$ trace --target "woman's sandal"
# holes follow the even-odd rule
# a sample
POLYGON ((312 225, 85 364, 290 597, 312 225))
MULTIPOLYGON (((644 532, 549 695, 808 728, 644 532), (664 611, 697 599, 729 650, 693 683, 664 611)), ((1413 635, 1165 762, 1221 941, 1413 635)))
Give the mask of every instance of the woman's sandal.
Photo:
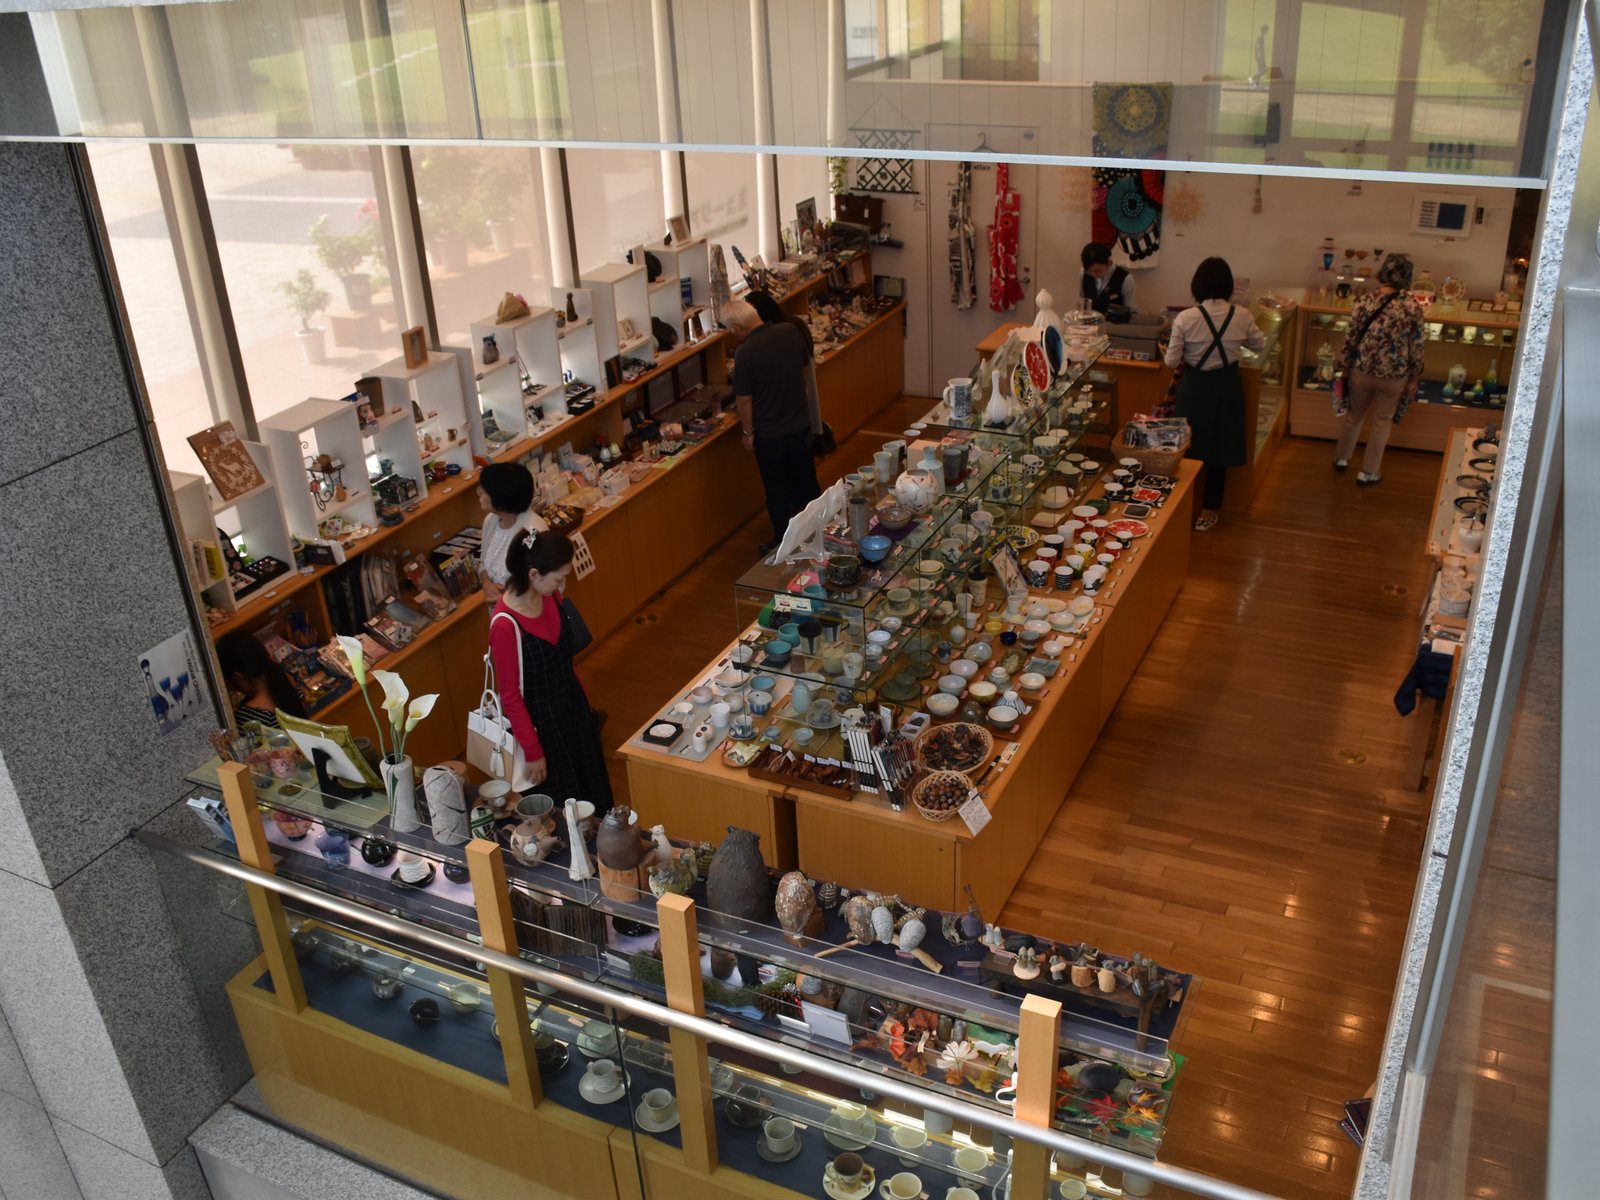
POLYGON ((1195 519, 1193 525, 1194 531, 1201 532, 1208 531, 1216 526, 1220 520, 1218 514, 1209 510, 1204 510, 1195 519))

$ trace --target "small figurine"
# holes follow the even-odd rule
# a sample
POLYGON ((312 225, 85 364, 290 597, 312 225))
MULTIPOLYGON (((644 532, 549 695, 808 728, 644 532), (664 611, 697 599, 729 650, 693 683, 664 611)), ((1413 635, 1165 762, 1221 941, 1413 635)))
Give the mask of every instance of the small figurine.
POLYGON ((575 305, 573 292, 568 291, 566 299, 566 304, 565 317, 568 322, 577 322, 580 318, 575 305))
POLYGON ((1061 957, 1060 952, 1052 952, 1050 956, 1050 980, 1054 983, 1060 983, 1065 979, 1067 972, 1067 960, 1061 957))
POLYGON ((1029 980, 1037 979, 1041 971, 1036 952, 1032 946, 1023 946, 1017 953, 1013 968, 1013 973, 1018 979, 1029 980))
POLYGON ((1002 949, 1004 944, 1004 935, 998 926, 993 924, 986 924, 983 935, 983 943, 992 950, 1002 949))

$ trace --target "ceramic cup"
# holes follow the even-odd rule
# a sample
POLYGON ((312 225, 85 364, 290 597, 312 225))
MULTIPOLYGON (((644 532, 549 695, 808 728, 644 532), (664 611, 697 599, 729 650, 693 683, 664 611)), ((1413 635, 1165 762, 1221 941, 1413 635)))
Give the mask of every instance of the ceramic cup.
POLYGON ((710 715, 711 724, 714 728, 719 730, 727 728, 730 722, 731 710, 730 704, 726 702, 717 702, 711 706, 710 715))
POLYGON ((1070 566, 1064 565, 1055 569, 1054 576, 1054 586, 1056 591, 1064 592, 1069 590, 1074 578, 1074 571, 1070 566))
POLYGON ((1124 1171, 1122 1185, 1125 1195, 1137 1197, 1142 1197, 1150 1195, 1154 1189, 1155 1181, 1151 1178, 1124 1171))
POLYGON ((714 696, 712 689, 706 686, 701 686, 692 690, 689 695, 690 702, 697 708, 703 708, 708 706, 713 702, 714 696))
POLYGON ((481 804, 497 812, 503 812, 510 802, 511 792, 511 785, 506 780, 488 780, 478 788, 478 799, 481 804))
POLYGON ((1050 575, 1051 567, 1048 561, 1040 558, 1036 558, 1029 561, 1025 569, 1025 576, 1027 584, 1031 587, 1039 588, 1047 585, 1050 575))
POLYGON ((651 1124, 664 1125, 670 1121, 677 1107, 675 1098, 669 1090, 662 1088, 657 1088, 646 1091, 642 1098, 642 1107, 651 1124))
POLYGON ((770 708, 774 698, 770 692, 757 691, 751 693, 748 698, 748 703, 751 714, 758 716, 765 715, 770 708))
POLYGON ((973 1175, 981 1173, 988 1164, 989 1156, 987 1152, 979 1148, 967 1146, 956 1149, 953 1156, 953 1162, 958 1171, 973 1175))
POLYGON ((846 1192, 854 1192, 865 1184, 870 1184, 873 1177, 872 1168, 866 1164, 859 1154, 852 1152, 847 1152, 839 1155, 828 1164, 825 1170, 825 1181, 846 1192))
POLYGON ((898 461, 898 451, 883 449, 874 454, 873 472, 876 483, 885 485, 889 484, 897 473, 898 461))
POLYGON ((900 1172, 889 1178, 882 1193, 891 1200, 917 1200, 922 1194, 922 1182, 919 1176, 910 1172, 900 1172))
POLYGON ((1063 1172, 1069 1173, 1083 1170, 1087 1164, 1087 1158, 1061 1151, 1057 1151, 1054 1155, 1054 1163, 1056 1168, 1063 1172))
POLYGON ((949 1188, 944 1200, 980 1200, 979 1194, 971 1189, 963 1186, 949 1188))
POLYGON ((585 1075, 591 1082, 590 1086, 596 1094, 605 1095, 621 1090, 622 1085, 621 1076, 615 1063, 611 1059, 602 1058, 593 1060, 586 1067, 585 1075))
POLYGON ((1082 1179, 1070 1178, 1062 1181, 1059 1187, 1059 1194, 1063 1200, 1084 1200, 1087 1196, 1087 1185, 1082 1179))
POLYGON ((981 508, 972 513, 970 520, 971 525, 976 529, 979 538, 987 538, 995 523, 995 515, 981 508))
POLYGON ((931 1110, 925 1110, 923 1124, 926 1131, 930 1134, 947 1134, 951 1131, 953 1124, 952 1118, 947 1115, 931 1110))
POLYGON ((897 1149, 907 1152, 899 1156, 899 1161, 905 1166, 916 1166, 919 1160, 913 1152, 921 1151, 927 1146, 928 1135, 925 1130, 907 1126, 894 1126, 891 1136, 897 1149))
POLYGON ((775 1155, 787 1154, 794 1146, 796 1135, 796 1126, 792 1120, 781 1117, 771 1117, 763 1123, 763 1137, 768 1150, 775 1155))
POLYGON ((794 732, 793 739, 796 745, 802 747, 809 745, 814 736, 814 732, 810 727, 803 726, 798 728, 794 732))

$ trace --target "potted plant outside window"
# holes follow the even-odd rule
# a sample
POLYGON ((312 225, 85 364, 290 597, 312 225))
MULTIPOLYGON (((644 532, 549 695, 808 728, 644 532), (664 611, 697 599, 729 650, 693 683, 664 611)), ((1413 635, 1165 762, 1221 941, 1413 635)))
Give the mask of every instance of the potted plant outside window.
POLYGON ((319 286, 309 268, 301 268, 293 279, 277 283, 276 288, 286 296, 290 310, 299 318, 302 327, 294 333, 303 359, 308 366, 321 365, 326 362, 325 329, 320 326, 311 326, 312 319, 327 309, 332 297, 319 286))
POLYGON ((310 226, 309 235, 316 256, 323 266, 339 279, 349 308, 358 312, 371 306, 371 276, 359 269, 374 254, 373 220, 366 216, 364 204, 358 231, 348 234, 334 234, 327 214, 318 217, 310 226))

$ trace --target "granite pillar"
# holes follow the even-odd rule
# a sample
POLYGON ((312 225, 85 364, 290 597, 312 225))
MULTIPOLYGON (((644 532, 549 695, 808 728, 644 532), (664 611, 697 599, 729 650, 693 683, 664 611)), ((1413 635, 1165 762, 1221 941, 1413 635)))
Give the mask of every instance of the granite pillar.
POLYGON ((250 1074, 236 1031, 219 1004, 221 982, 257 952, 252 928, 232 914, 213 877, 149 853, 132 835, 153 826, 172 836, 204 840, 182 806, 184 773, 209 755, 206 734, 218 725, 205 677, 198 713, 171 734, 159 733, 140 666, 140 654, 187 628, 201 646, 166 518, 165 485, 153 467, 136 360, 124 340, 113 274, 102 265, 90 190, 74 168, 82 149, 54 144, 0 143, 0 297, 0 600, 0 899, 0 1195, 7 1200, 158 1200, 209 1195, 188 1138, 250 1074))

